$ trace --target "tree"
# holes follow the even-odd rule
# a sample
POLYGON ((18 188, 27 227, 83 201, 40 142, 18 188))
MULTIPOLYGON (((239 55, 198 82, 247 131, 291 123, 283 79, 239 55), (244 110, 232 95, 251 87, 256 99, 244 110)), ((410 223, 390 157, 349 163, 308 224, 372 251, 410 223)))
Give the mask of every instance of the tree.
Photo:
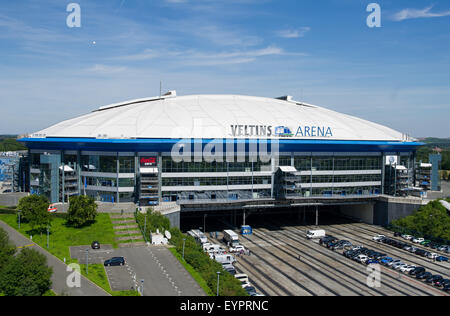
POLYGON ((42 296, 51 286, 52 268, 47 266, 47 258, 42 254, 33 249, 25 248, 17 256, 12 258, 0 272, 0 292, 8 296, 42 296))
POLYGON ((29 222, 33 230, 38 229, 41 233, 45 228, 51 224, 52 217, 48 211, 49 203, 48 199, 44 196, 38 195, 31 195, 20 199, 18 204, 17 209, 21 211, 21 220, 29 222))
POLYGON ((67 219, 69 224, 75 227, 80 227, 87 224, 95 221, 97 214, 97 205, 92 197, 84 196, 72 196, 69 200, 70 207, 69 205, 68 215, 67 219))
POLYGON ((4 231, 1 227, 0 230, 0 272, 3 268, 9 261, 13 256, 15 254, 16 250, 15 246, 9 241, 9 237, 6 231, 4 231))

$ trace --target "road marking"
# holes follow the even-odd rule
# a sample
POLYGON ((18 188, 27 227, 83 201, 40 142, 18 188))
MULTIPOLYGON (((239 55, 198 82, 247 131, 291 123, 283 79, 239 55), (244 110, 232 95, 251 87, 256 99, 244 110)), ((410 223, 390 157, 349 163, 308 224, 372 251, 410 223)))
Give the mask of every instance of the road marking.
POLYGON ((17 249, 25 248, 34 246, 34 244, 30 244, 28 245, 17 247, 17 249))

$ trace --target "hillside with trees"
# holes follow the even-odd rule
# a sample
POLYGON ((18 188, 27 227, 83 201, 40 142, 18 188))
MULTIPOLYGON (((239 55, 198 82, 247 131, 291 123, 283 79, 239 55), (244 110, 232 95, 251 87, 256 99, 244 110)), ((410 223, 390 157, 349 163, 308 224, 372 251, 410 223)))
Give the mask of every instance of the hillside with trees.
POLYGON ((17 141, 17 136, 15 135, 0 135, 0 152, 16 151, 27 150, 26 146, 25 146, 17 141))

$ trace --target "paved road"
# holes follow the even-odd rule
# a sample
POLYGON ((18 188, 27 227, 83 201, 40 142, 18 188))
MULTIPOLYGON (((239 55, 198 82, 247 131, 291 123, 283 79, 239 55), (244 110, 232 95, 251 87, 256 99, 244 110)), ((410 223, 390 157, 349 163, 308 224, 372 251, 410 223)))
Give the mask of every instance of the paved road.
POLYGON ((107 268, 108 277, 113 287, 125 286, 125 289, 129 289, 129 281, 132 280, 136 287, 141 285, 141 280, 144 280, 144 296, 205 296, 204 292, 194 279, 190 275, 165 246, 143 246, 141 247, 119 248, 114 251, 113 256, 123 256, 126 260, 126 267, 113 267, 107 268))
POLYGON ((69 288, 66 283, 66 279, 71 272, 66 271, 67 267, 68 266, 50 253, 28 239, 2 221, 0 221, 0 227, 4 229, 8 233, 10 241, 19 247, 29 246, 46 256, 48 261, 48 265, 53 268, 53 274, 51 279, 52 283, 52 290, 58 295, 81 296, 108 296, 109 294, 89 280, 83 276, 81 276, 81 288, 69 288))

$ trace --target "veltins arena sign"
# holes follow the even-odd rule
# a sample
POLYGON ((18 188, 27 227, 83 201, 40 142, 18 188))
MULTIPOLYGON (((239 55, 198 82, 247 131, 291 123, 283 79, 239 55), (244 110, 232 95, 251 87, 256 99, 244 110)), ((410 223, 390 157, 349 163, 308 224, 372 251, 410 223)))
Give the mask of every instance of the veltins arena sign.
POLYGON ((234 137, 321 137, 326 138, 333 137, 333 132, 331 127, 325 126, 299 126, 295 131, 286 126, 280 126, 272 127, 274 126, 256 125, 231 125, 231 136, 234 137))

